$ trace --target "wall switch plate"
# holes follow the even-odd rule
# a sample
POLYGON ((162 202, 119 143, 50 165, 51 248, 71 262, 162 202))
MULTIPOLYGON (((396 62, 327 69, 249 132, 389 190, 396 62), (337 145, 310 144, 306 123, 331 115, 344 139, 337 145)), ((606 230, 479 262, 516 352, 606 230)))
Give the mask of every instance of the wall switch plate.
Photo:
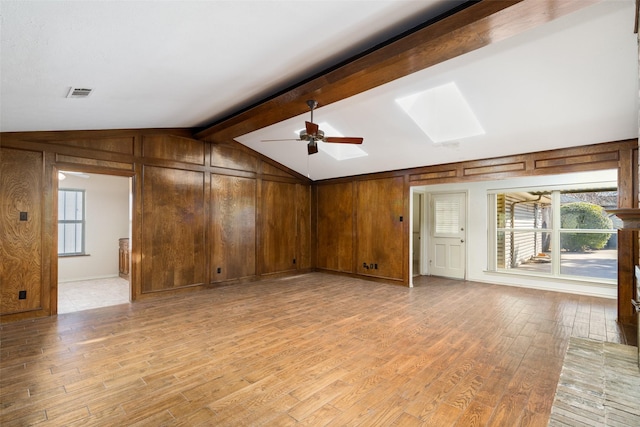
POLYGON ((221 273, 221 267, 218 267, 217 269, 217 273, 221 273))
POLYGON ((26 212, 20 212, 19 215, 19 220, 22 221, 27 221, 28 219, 28 213, 26 212))
POLYGON ((19 293, 18 299, 22 300, 26 299, 27 295, 27 291, 25 290, 20 290, 19 293))

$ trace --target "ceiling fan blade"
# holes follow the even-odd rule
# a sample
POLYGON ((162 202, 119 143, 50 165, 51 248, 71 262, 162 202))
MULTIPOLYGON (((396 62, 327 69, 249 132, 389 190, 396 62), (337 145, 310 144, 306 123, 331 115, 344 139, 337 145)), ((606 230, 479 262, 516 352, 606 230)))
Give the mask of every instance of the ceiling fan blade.
POLYGON ((323 142, 332 143, 338 143, 357 144, 362 144, 363 142, 363 138, 355 137, 326 137, 323 142))
POLYGON ((314 141, 310 141, 307 146, 309 155, 313 154, 318 153, 318 146, 316 142, 314 141))
POLYGON ((318 124, 313 123, 308 121, 305 121, 306 133, 309 135, 313 135, 313 136, 317 135, 319 128, 318 124))

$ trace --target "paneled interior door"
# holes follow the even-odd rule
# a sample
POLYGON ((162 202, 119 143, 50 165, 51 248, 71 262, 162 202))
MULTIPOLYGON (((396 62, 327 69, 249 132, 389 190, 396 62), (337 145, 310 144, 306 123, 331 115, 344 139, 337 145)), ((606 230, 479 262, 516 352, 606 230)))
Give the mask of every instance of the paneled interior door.
POLYGON ((466 230, 466 193, 449 193, 445 194, 432 194, 430 208, 431 214, 429 256, 429 271, 431 275, 461 279, 465 278, 466 257, 465 252, 466 230))

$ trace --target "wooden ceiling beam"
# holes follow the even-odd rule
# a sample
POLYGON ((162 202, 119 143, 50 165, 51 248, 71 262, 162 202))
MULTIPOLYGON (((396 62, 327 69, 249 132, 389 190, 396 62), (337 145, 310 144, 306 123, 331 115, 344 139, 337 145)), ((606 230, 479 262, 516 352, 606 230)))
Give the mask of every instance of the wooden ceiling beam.
POLYGON ((454 14, 415 31, 315 78, 196 133, 196 138, 219 143, 229 142, 234 138, 307 112, 306 99, 316 99, 321 107, 350 97, 429 67, 519 34, 603 0, 483 0, 454 14))

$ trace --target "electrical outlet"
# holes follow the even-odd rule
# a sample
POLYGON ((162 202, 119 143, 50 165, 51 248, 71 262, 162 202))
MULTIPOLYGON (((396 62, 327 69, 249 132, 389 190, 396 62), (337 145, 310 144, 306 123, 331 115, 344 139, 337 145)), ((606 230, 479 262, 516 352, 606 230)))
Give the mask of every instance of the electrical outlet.
POLYGON ((221 273, 221 267, 219 267, 218 266, 217 271, 218 274, 221 273))
POLYGON ((18 298, 19 300, 23 300, 27 298, 27 291, 25 290, 20 290, 19 293, 18 298))
POLYGON ((27 221, 28 219, 28 213, 26 212, 20 212, 19 215, 19 220, 22 221, 27 221))
POLYGON ((296 264, 296 260, 295 257, 293 260, 293 264, 296 264))

